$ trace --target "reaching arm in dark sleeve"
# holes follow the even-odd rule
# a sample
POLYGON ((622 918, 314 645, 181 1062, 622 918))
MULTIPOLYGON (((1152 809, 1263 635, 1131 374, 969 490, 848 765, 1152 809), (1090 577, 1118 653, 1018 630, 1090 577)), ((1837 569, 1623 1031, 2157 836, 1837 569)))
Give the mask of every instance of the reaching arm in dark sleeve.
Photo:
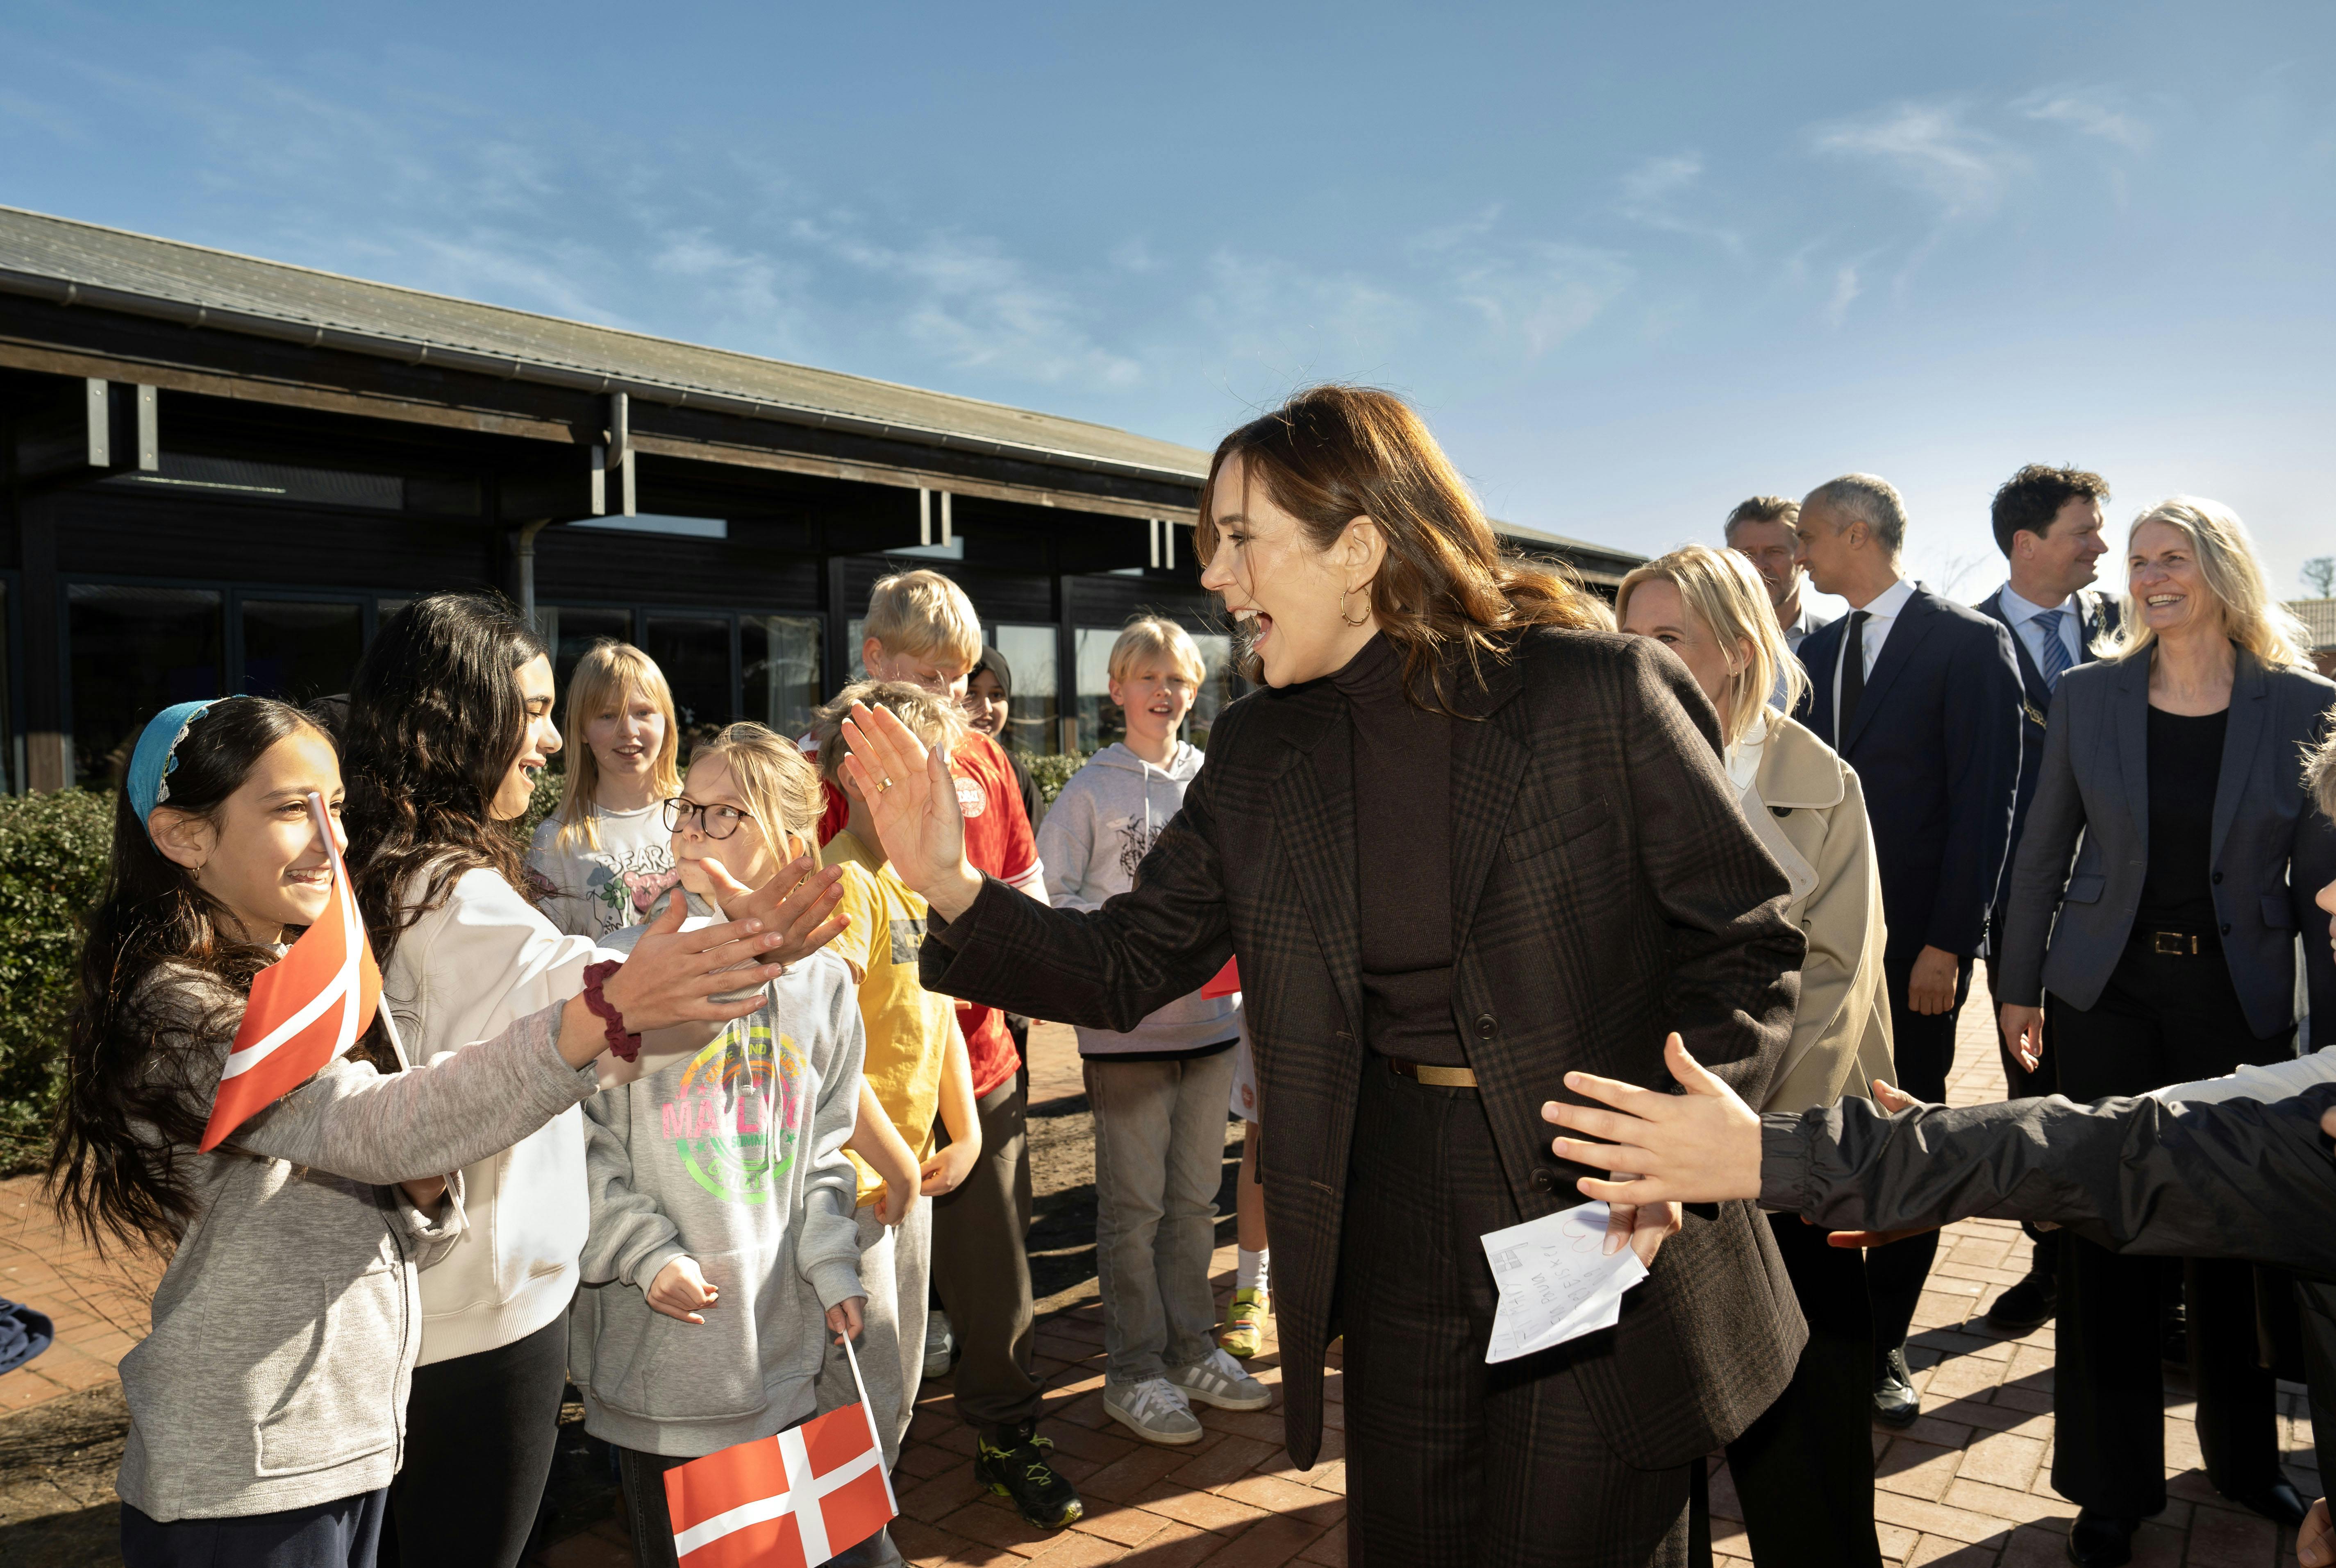
POLYGON ((1961 956, 1977 953, 2006 857, 2020 766, 2024 695, 2008 628, 1990 621, 1981 626, 1959 627, 1964 645, 1957 649, 1946 688, 1943 743, 1949 769, 1947 842, 1941 864, 1940 883, 1923 939, 1926 944, 1961 956))
POLYGON ((1719 756, 1710 708, 1700 701, 1683 665, 1650 640, 1640 640, 1632 649, 1637 688, 1627 720, 1627 776, 1644 881, 1660 905, 1669 931, 1664 996, 1666 1014, 1693 1055, 1751 1104, 1760 1104, 1791 1040, 1806 938, 1786 915, 1790 882, 1745 822, 1719 756))
POLYGON ((2322 1273, 2336 1273, 2336 1162, 2319 1120, 2336 1102, 2336 1084, 2279 1100, 2175 1106, 2146 1098, 2106 1099, 2086 1106, 2056 1097, 1953 1108, 1922 1105, 1886 1118, 1865 1100, 1847 1097, 1833 1108, 1763 1118, 1762 1204, 1803 1215, 1829 1230, 1900 1230, 1983 1217, 2052 1222, 2107 1248, 2151 1255, 2240 1258, 2322 1273))
MULTIPOLYGON (((955 923, 934 914, 920 956, 923 987, 979 1004, 1095 1029, 1127 1032, 1149 1012, 1197 990, 1233 955, 1221 866, 1213 837, 1214 789, 1211 765, 1204 762, 1183 803, 1139 867, 1134 887, 1094 911, 1053 910, 988 876, 972 906, 955 923)), ((1230 712, 1218 725, 1219 745, 1227 745, 1225 720, 1239 720, 1230 712)))

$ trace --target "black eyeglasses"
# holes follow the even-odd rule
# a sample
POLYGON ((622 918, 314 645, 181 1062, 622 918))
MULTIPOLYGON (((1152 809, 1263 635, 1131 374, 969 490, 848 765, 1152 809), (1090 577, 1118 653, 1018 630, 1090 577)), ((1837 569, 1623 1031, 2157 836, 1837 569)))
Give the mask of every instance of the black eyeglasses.
POLYGON ((703 837, 717 841, 725 840, 735 833, 741 824, 752 820, 750 813, 725 805, 700 805, 676 796, 663 802, 663 818, 668 832, 678 832, 695 818, 703 837))

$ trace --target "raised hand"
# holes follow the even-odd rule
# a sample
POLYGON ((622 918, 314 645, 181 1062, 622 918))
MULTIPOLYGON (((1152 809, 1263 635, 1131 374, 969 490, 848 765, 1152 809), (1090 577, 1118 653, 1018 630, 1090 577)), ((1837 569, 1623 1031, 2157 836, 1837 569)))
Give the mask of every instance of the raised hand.
POLYGON ((982 881, 965 860, 963 820, 946 749, 930 750, 892 711, 855 703, 841 728, 850 751, 845 766, 852 789, 866 804, 888 859, 902 879, 949 921, 961 917, 979 893, 982 881))
POLYGON ((729 920, 758 920, 764 930, 777 934, 782 940, 769 950, 771 962, 793 964, 825 945, 846 927, 848 916, 832 914, 841 898, 842 867, 815 867, 807 853, 784 865, 761 889, 749 889, 732 876, 717 858, 707 857, 698 862, 715 887, 714 901, 729 920))
POLYGON ((1662 1093, 1584 1073, 1567 1073, 1566 1087, 1612 1109, 1549 1102, 1542 1108, 1543 1119, 1608 1142, 1559 1137, 1552 1144, 1560 1158, 1629 1175, 1627 1179, 1581 1178, 1576 1186, 1587 1196, 1616 1205, 1712 1202, 1760 1195, 1760 1118, 1721 1080, 1697 1064, 1676 1032, 1667 1038, 1665 1055, 1672 1074, 1688 1092, 1682 1095, 1662 1093))
POLYGON ((677 890, 661 913, 647 926, 628 958, 606 982, 603 995, 622 1015, 627 1031, 638 1033, 687 1022, 725 1021, 751 1013, 763 1004, 761 984, 785 973, 780 963, 770 961, 789 939, 754 919, 725 922, 683 933, 687 906, 677 890), (728 1002, 714 1001, 715 995, 750 992, 728 1002))

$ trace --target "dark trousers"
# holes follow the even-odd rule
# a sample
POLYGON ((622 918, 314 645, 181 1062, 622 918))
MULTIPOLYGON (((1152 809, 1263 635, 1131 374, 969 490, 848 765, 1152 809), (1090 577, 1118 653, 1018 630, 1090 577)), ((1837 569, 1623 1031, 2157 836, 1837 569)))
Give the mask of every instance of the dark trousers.
POLYGON ((639 1452, 611 1444, 610 1449, 618 1466, 622 1505, 638 1568, 678 1568, 668 1503, 663 1479, 666 1471, 691 1461, 686 1458, 639 1452))
POLYGON ((1345 1341, 1349 1563, 1382 1568, 1684 1568, 1691 1465, 1656 1472, 1630 1468, 1613 1452, 1586 1406, 1563 1347, 1493 1367, 1484 1361, 1499 1296, 1480 1236, 1520 1222, 1477 1093, 1419 1085, 1371 1057, 1365 1061, 1350 1161, 1338 1299, 1345 1341))
POLYGON ((158 1522, 126 1503, 121 1506, 120 1547, 126 1568, 375 1568, 388 1495, 384 1488, 302 1508, 253 1515, 158 1522))
POLYGON ((567 1380, 567 1321, 565 1312, 543 1328, 512 1344, 416 1368, 408 1402, 405 1460, 390 1490, 390 1524, 382 1559, 409 1568, 518 1568, 535 1529, 556 1447, 560 1413, 567 1380))
POLYGON ((1781 1568, 1881 1568, 1875 1524, 1871 1392, 1872 1331, 1862 1253, 1826 1245, 1826 1233, 1793 1215, 1777 1214, 1768 1218, 1810 1333, 1786 1392, 1726 1450, 1756 1563, 1781 1568))
MULTIPOLYGON (((1953 1007, 1944 1014, 1918 1014, 1906 1002, 1915 952, 1885 958, 1885 978, 1891 1006, 1897 1087, 1928 1103, 1945 1100, 1947 1077, 1953 1062, 1957 1023, 1970 988, 1971 961, 1966 956, 1960 964, 1953 1007)), ((1938 1244, 1938 1234, 1933 1231, 1869 1251, 1865 1263, 1875 1360, 1903 1346, 1938 1244)))
MULTIPOLYGON (((1999 1021, 1996 1031, 1996 1044, 2007 1087, 2006 1099, 2045 1098, 2056 1093, 2052 1062, 2049 1054, 2033 1073, 2024 1068, 2004 1040, 1999 1021)), ((2061 1233, 2024 1221, 2021 1227, 2032 1244, 2029 1273, 2049 1283, 2056 1280, 2061 1233)), ((1997 984, 1999 966, 1993 955, 1986 960, 1990 999, 2000 1017, 2001 995, 1997 984)), ((2004 916, 2000 909, 1992 925, 1998 941, 2004 927, 2004 916)))
POLYGON ((954 1399, 961 1418, 988 1436, 1019 1428, 1037 1419, 1044 1390, 1035 1373, 1033 1298, 1025 1239, 1032 1219, 1032 1192, 1026 1136, 1027 1092, 1018 1078, 1007 1081, 977 1102, 984 1142, 982 1156, 964 1182, 952 1193, 933 1200, 931 1265, 932 1286, 947 1312, 960 1352, 954 1374, 954 1399))
MULTIPOLYGON (((2121 1255, 2070 1235, 2062 1253, 2054 1393, 2056 1432, 2053 1485, 2063 1495, 2090 1510, 2127 1518, 2151 1516, 2165 1507, 2163 1384, 2159 1360, 2158 1260, 2121 1255)), ((2292 1030, 2260 1040, 2249 1030, 2221 954, 2161 956, 2130 944, 2095 1007, 2080 1010, 2053 999, 2045 1038, 2060 1092, 2077 1100, 2127 1095, 2292 1056, 2292 1030)), ((2191 1368, 2197 1391, 2197 1433, 2211 1482, 2228 1495, 2250 1493, 2278 1480, 2273 1376, 2260 1361, 2255 1269, 2244 1262, 2192 1260, 2184 1264, 2191 1368)))

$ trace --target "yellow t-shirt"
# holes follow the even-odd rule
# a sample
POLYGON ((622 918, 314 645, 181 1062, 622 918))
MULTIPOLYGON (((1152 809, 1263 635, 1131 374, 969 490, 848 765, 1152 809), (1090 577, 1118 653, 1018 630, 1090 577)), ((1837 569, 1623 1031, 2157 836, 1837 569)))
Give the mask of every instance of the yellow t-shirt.
MULTIPOLYGON (((918 953, 926 930, 928 905, 887 864, 878 866, 854 835, 842 830, 824 847, 823 862, 844 868, 840 909, 851 922, 831 948, 861 973, 859 998, 866 1038, 863 1078, 903 1139, 922 1161, 932 1154, 939 1089, 956 1012, 952 998, 926 991, 919 982, 918 953)), ((859 1173, 858 1204, 871 1204, 883 1183, 856 1154, 852 1157, 859 1173)))

